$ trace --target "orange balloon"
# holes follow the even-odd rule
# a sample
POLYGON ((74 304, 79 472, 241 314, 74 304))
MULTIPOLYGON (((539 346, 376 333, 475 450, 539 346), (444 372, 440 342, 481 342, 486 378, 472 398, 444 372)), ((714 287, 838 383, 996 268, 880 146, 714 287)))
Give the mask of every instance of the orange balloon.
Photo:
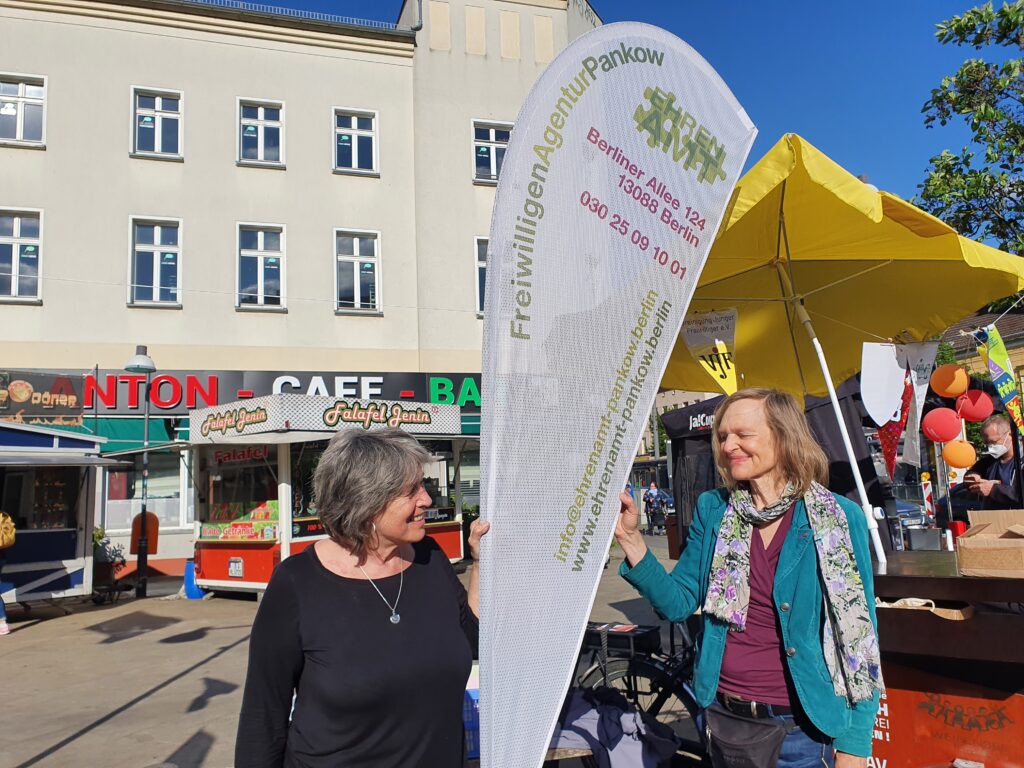
POLYGON ((946 444, 942 452, 942 456, 948 465, 955 468, 965 469, 973 466, 977 459, 976 451, 972 444, 963 440, 954 440, 946 444))
POLYGON ((967 391, 969 384, 969 376, 963 368, 956 364, 947 364, 938 367, 932 374, 930 380, 930 386, 935 393, 944 398, 955 398, 967 391))

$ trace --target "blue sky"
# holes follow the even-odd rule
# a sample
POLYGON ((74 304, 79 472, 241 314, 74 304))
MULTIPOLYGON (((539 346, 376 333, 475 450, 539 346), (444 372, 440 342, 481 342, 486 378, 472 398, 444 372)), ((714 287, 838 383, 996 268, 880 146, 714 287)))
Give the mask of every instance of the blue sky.
MULTIPOLYGON (((960 124, 926 130, 920 110, 933 88, 975 51, 940 45, 934 38, 935 24, 975 5, 970 2, 943 0, 863 0, 859 2, 737 0, 715 3, 686 0, 591 0, 605 22, 638 20, 664 27, 690 44, 716 68, 758 126, 759 134, 747 165, 759 159, 785 132, 797 132, 854 174, 866 174, 874 185, 909 199, 916 193, 931 156, 946 148, 957 150, 969 139, 967 129, 960 124)), ((401 0, 263 0, 274 4, 359 17, 395 21, 401 0)))

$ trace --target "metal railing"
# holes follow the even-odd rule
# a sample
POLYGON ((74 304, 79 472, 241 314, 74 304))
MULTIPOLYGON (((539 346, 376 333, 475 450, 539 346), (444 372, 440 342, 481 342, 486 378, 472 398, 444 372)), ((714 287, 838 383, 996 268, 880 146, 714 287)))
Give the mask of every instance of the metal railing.
POLYGON ((395 23, 344 16, 303 10, 259 3, 254 3, 243 0, 178 0, 187 5, 195 5, 228 9, 274 16, 375 29, 393 31, 399 28, 395 23))

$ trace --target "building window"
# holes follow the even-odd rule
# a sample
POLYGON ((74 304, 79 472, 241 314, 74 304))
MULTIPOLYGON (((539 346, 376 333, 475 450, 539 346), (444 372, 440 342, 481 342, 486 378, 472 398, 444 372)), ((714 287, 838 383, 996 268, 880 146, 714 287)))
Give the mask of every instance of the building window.
POLYGON ((239 162, 257 164, 284 165, 284 106, 282 102, 262 102, 239 100, 239 162))
POLYGON ((30 145, 42 145, 44 140, 45 78, 10 74, 0 74, 0 142, 30 145))
POLYGON ((279 226, 251 225, 240 225, 238 232, 238 271, 239 277, 238 306, 274 307, 283 306, 283 290, 284 228, 279 226))
POLYGON ((133 153, 148 155, 181 156, 181 131, 182 127, 181 114, 182 100, 180 92, 167 92, 133 89, 134 110, 133 153))
POLYGON ((41 216, 40 212, 8 211, 0 210, 0 298, 39 299, 39 268, 41 244, 41 216))
POLYGON ((476 181, 496 182, 500 173, 512 128, 511 124, 501 124, 474 122, 474 149, 475 177, 476 181))
POLYGON ((478 238, 475 241, 476 271, 476 278, 477 288, 476 292, 477 306, 477 314, 482 315, 484 307, 487 256, 488 238, 478 238))
POLYGON ((335 109, 335 170, 344 172, 367 173, 374 173, 378 171, 377 161, 376 114, 371 112, 357 112, 335 109))
POLYGON ((180 236, 180 223, 176 221, 142 220, 132 219, 132 274, 130 302, 134 304, 143 303, 180 304, 179 292, 181 269, 180 236))
POLYGON ((335 242, 337 269, 337 294, 336 311, 380 311, 379 293, 378 236, 374 233, 335 230, 335 242))
MULTIPOLYGON (((191 526, 194 510, 187 500, 183 505, 181 496, 182 474, 188 483, 187 457, 176 452, 164 452, 156 450, 151 452, 148 464, 147 495, 147 510, 157 515, 161 528, 182 528, 191 526)), ((131 529, 131 522, 142 510, 141 488, 142 484, 142 457, 136 455, 125 460, 133 463, 133 468, 107 470, 107 496, 103 511, 103 523, 106 530, 127 531, 131 529)))

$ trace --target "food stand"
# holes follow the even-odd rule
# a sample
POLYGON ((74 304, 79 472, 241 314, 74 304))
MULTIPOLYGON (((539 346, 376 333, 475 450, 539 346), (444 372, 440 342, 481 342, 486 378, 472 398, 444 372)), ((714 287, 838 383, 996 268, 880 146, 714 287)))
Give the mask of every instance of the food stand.
POLYGON ((1020 768, 1024 763, 1020 729, 1024 716, 1024 615, 1006 610, 1024 599, 1024 578, 959 576, 955 552, 894 552, 885 566, 876 565, 875 594, 887 604, 908 597, 934 601, 938 608, 877 608, 885 692, 876 720, 872 764, 878 768, 918 768, 922 766, 950 766, 956 758, 991 768, 1020 768))
POLYGON ((17 529, 15 545, 3 551, 5 562, 0 580, 0 596, 6 602, 24 602, 90 595, 92 591, 93 525, 98 494, 96 468, 124 466, 118 462, 98 456, 105 438, 70 433, 65 431, 10 422, 0 422, 0 508, 11 516, 17 529))
MULTIPOLYGON (((463 441, 459 406, 383 400, 342 400, 331 397, 277 394, 190 411, 189 441, 193 451, 193 482, 197 491, 195 560, 196 582, 199 587, 218 590, 263 591, 277 563, 326 535, 312 505, 312 476, 320 456, 331 436, 340 429, 377 429, 394 426, 409 432, 432 448, 439 441, 451 441, 457 448, 463 441)), ((426 467, 427 486, 435 503, 427 512, 427 531, 454 562, 463 558, 461 514, 450 503, 450 480, 447 460, 440 458, 426 467)), ((455 462, 454 487, 459 488, 458 462, 455 462)))

